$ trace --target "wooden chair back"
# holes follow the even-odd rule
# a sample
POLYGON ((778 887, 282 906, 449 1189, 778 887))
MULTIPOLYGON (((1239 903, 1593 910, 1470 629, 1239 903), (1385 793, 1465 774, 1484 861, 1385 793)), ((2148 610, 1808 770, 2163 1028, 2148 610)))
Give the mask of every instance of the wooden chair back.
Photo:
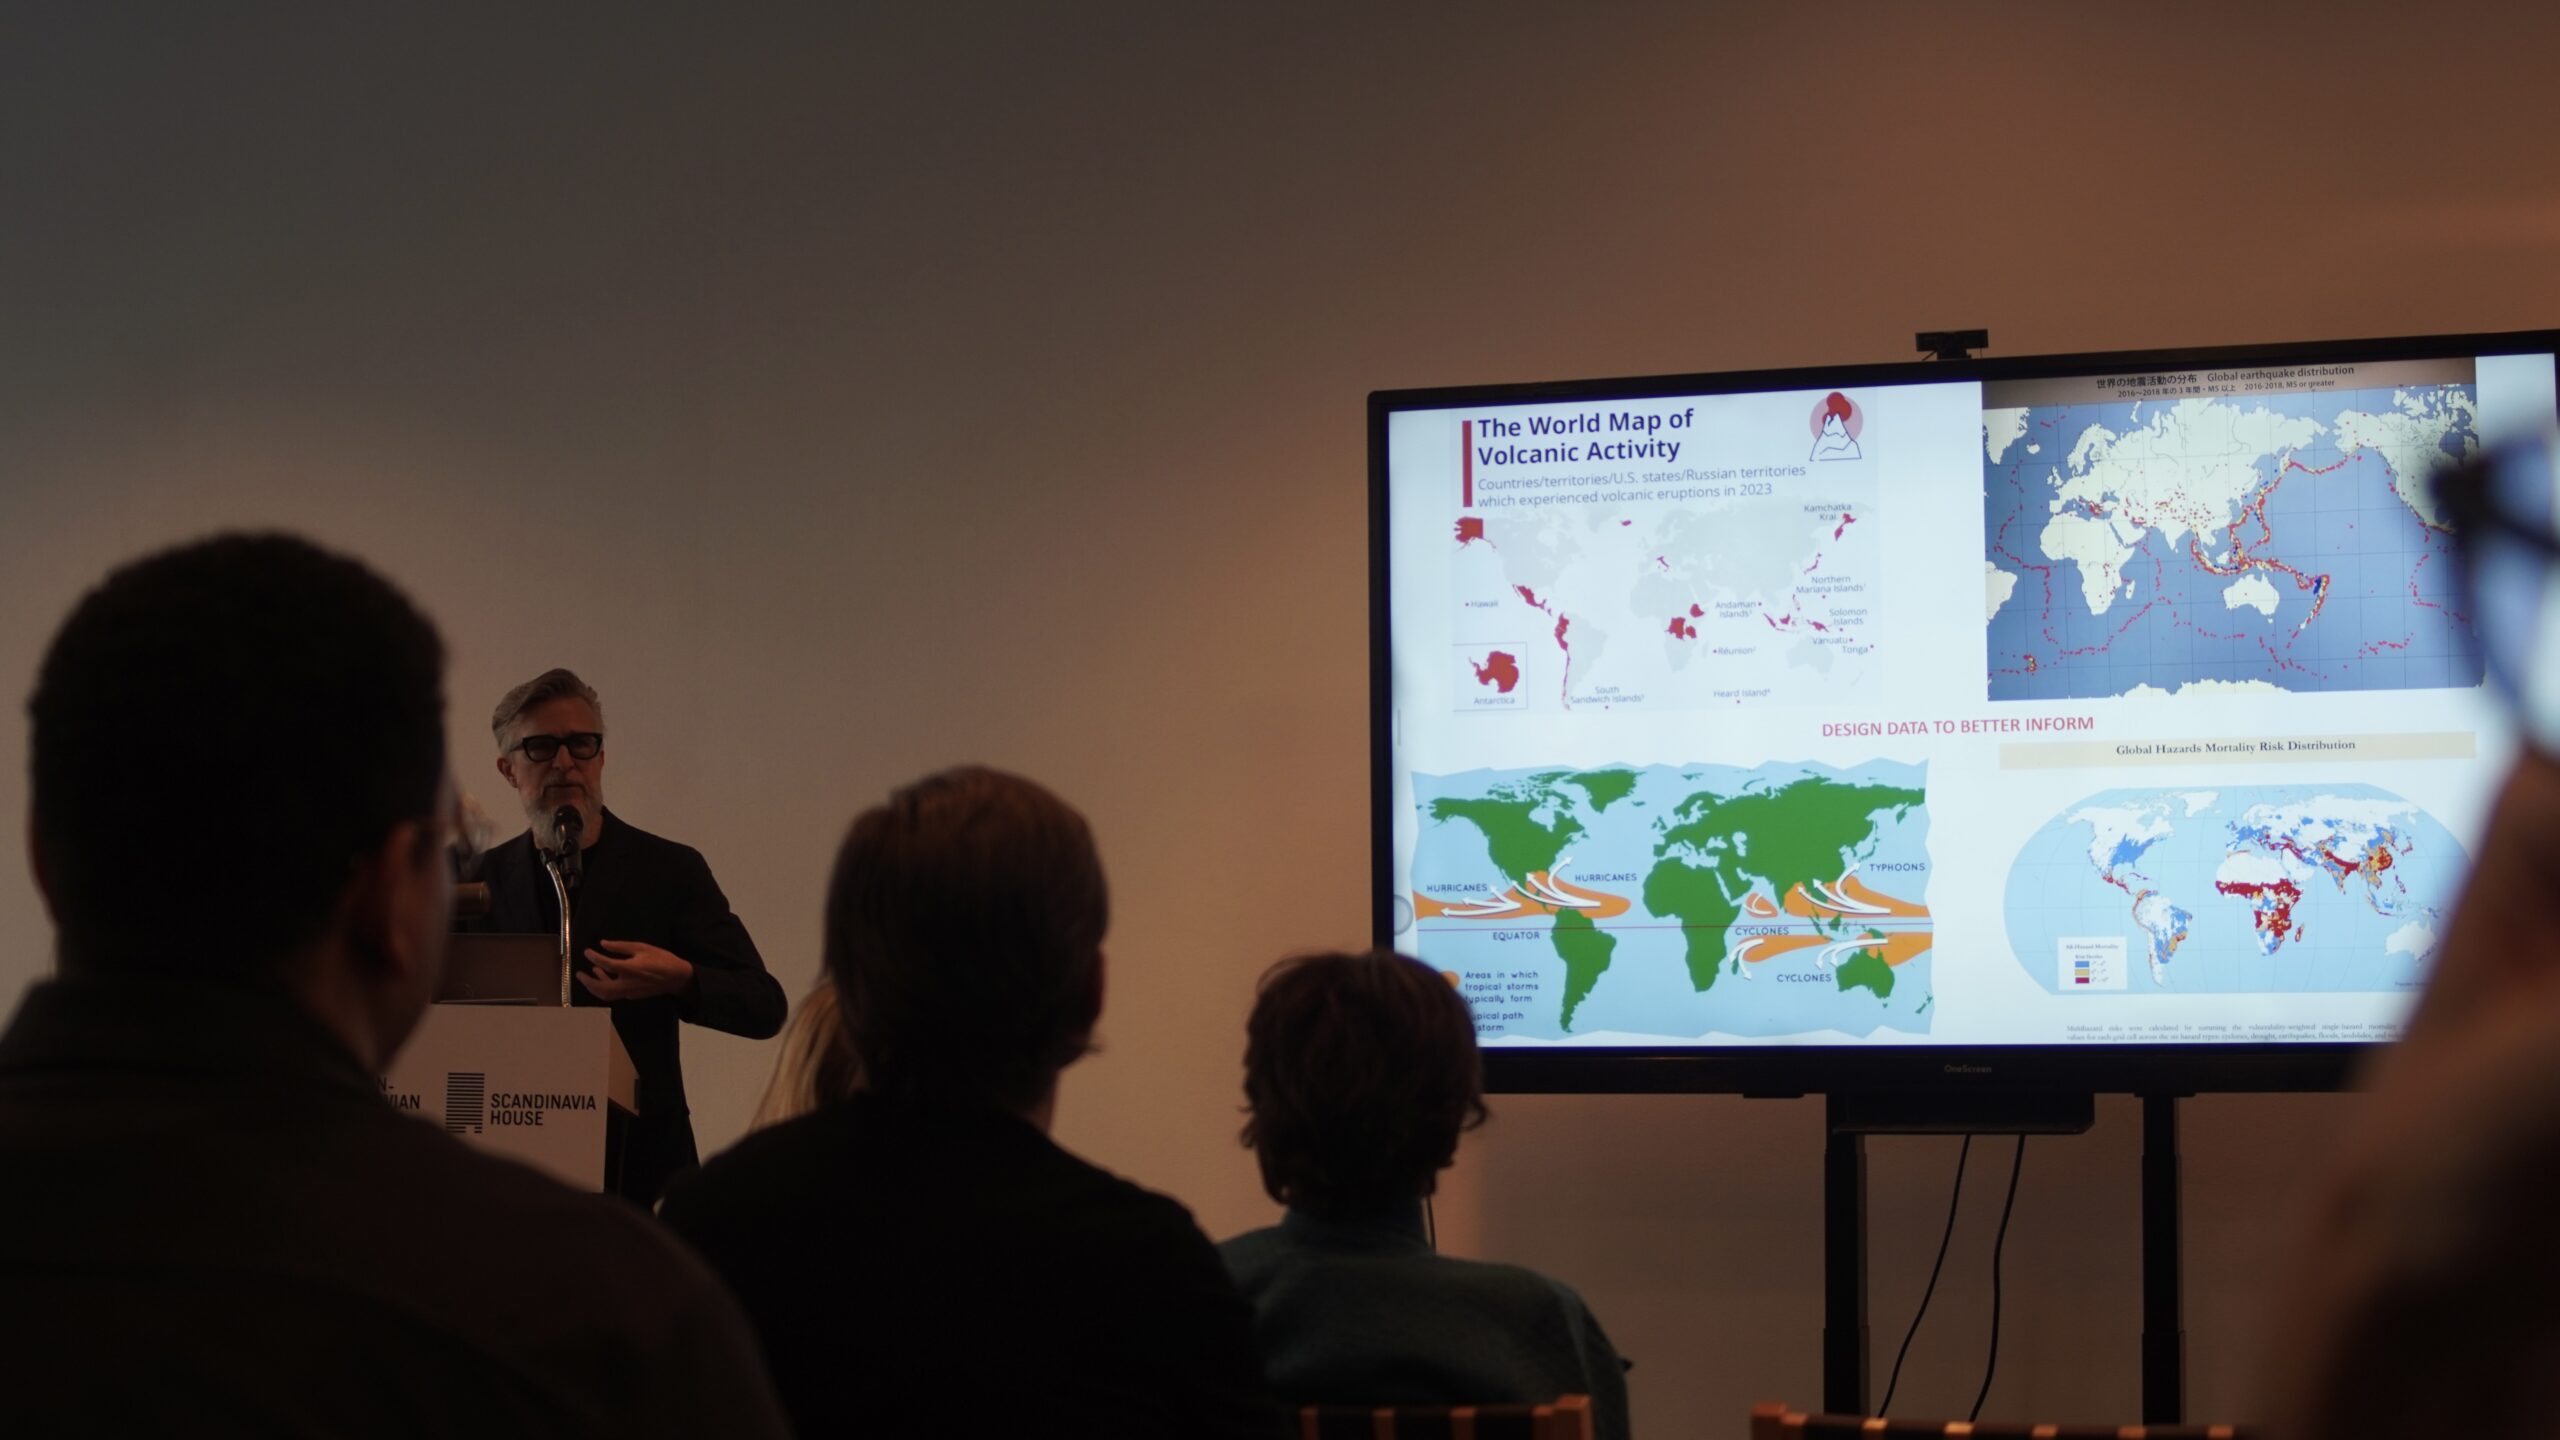
POLYGON ((2232 1425, 2148 1425, 2109 1426, 1913 1420, 1817 1414, 1793 1411, 1780 1404, 1755 1405, 1751 1418, 1750 1440, 1920 1440, 1972 1440, 2258 1440, 2251 1427, 2232 1425))
POLYGON ((1590 1397, 1570 1394, 1547 1404, 1367 1407, 1310 1405, 1300 1408, 1299 1440, 1594 1440, 1590 1397))

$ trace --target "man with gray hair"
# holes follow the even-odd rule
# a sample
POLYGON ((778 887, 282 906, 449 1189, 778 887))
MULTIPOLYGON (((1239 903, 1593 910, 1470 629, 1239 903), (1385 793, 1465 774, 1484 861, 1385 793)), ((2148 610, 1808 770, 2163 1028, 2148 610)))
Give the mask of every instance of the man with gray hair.
POLYGON ((604 807, 605 726, 597 693, 570 670, 555 668, 509 690, 492 713, 498 771, 518 791, 528 831, 488 852, 481 872, 492 897, 489 914, 470 928, 500 932, 557 933, 560 906, 543 861, 576 840, 570 906, 576 1004, 612 1004, 616 1029, 635 1064, 638 1110, 623 1146, 617 1191, 644 1206, 653 1203, 669 1178, 698 1163, 680 1063, 679 1020, 760 1040, 778 1033, 788 1002, 698 851, 638 829, 604 807), (564 835, 563 816, 574 816, 575 836, 564 835))

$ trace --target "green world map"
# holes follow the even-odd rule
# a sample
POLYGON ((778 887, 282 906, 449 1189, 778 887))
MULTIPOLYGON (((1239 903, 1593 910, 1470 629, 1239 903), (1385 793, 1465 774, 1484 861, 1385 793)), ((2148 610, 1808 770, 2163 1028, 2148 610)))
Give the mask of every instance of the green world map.
POLYGON ((1456 973, 1496 965, 1500 941, 1539 932, 1561 968, 1535 1024, 1507 1026, 1504 1032, 1560 1036, 1594 1028, 1683 1035, 1716 1029, 1752 1035, 1894 1023, 1842 1007, 1842 996, 1863 995, 1925 1029, 1926 971, 1903 963, 1926 951, 1925 793, 1920 766, 1875 764, 1844 772, 1817 766, 1591 768, 1415 777, 1420 832, 1414 886, 1423 953, 1456 973), (1656 972, 1631 983, 1600 1026, 1590 1009, 1605 980, 1632 967, 1656 972), (1700 1000, 1732 976, 1782 983, 1730 985, 1703 1009, 1700 1000), (1891 878, 1851 880, 1863 870, 1891 878), (1919 997, 1899 993, 1917 980, 1919 997))

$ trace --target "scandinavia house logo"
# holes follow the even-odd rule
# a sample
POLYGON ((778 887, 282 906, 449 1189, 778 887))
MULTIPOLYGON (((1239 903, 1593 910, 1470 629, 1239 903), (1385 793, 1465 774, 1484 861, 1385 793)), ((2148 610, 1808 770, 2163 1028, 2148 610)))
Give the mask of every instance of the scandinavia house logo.
POLYGON ((487 1072, 450 1072, 446 1082, 445 1129, 450 1133, 481 1133, 486 1119, 487 1072))

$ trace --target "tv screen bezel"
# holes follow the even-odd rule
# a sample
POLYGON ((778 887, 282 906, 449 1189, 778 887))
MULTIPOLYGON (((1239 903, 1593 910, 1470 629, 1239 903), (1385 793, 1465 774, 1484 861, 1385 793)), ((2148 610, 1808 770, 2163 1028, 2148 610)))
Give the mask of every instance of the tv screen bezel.
MULTIPOLYGON (((1914 1045, 1834 1046, 1487 1047, 1483 1055, 1486 1087, 1498 1093, 1726 1093, 1773 1096, 1876 1093, 1921 1089, 1960 1093, 2061 1090, 2162 1095, 2318 1091, 2342 1088, 2381 1044, 2063 1045, 2059 1046, 1914 1045)), ((2160 369, 2261 368, 2297 364, 2560 354, 2560 328, 2500 332, 1980 358, 1383 390, 1368 396, 1373 934, 1381 948, 1395 945, 1393 714, 1388 535, 1388 422, 1395 412, 1529 403, 2100 376, 2160 369)))

